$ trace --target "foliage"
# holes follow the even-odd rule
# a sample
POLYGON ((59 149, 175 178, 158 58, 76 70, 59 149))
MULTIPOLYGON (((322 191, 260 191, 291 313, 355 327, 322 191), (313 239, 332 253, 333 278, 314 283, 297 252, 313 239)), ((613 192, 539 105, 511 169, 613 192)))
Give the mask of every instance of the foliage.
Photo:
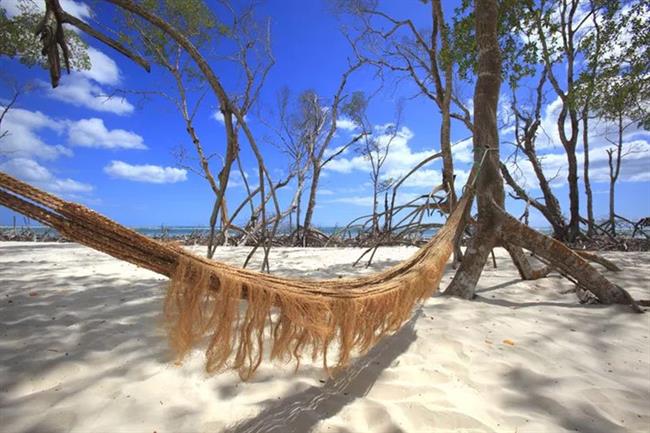
POLYGON ((604 118, 612 120, 621 117, 637 123, 646 130, 650 128, 650 30, 644 18, 650 16, 650 2, 644 1, 638 1, 633 3, 619 13, 606 16, 606 32, 610 44, 606 49, 608 55, 595 59, 593 55, 588 57, 590 62, 601 62, 602 66, 598 74, 593 78, 595 82, 592 106, 598 116, 604 118))
MULTIPOLYGON (((538 54, 535 48, 535 44, 520 37, 521 24, 529 19, 529 13, 525 10, 525 1, 513 0, 499 0, 500 20, 498 24, 498 33, 502 59, 502 69, 504 78, 511 84, 526 76, 533 74, 535 70, 534 64, 539 60, 538 54)), ((451 49, 451 55, 455 60, 458 66, 458 75, 465 80, 469 80, 475 76, 477 64, 477 51, 475 29, 475 20, 472 0, 462 0, 461 4, 455 11, 452 29, 453 39, 453 45, 451 49)))
MULTIPOLYGON (((21 1, 19 4, 20 14, 9 18, 4 8, 0 8, 0 56, 6 56, 10 58, 18 58, 20 62, 29 67, 38 65, 44 68, 48 67, 46 57, 41 54, 41 44, 34 32, 39 22, 42 18, 43 13, 37 9, 33 2, 21 1)), ((91 67, 87 51, 87 44, 73 31, 69 29, 64 29, 65 35, 71 55, 70 54, 71 68, 78 70, 85 70, 91 67)))
MULTIPOLYGON (((229 29, 223 24, 219 22, 210 8, 201 0, 144 0, 142 5, 163 19, 175 28, 179 30, 199 49, 215 42, 215 36, 229 35, 229 29)), ((121 30, 119 34, 120 41, 129 46, 140 51, 159 65, 165 65, 176 61, 182 52, 177 43, 158 27, 136 17, 126 11, 122 11, 123 15, 119 17, 121 30)), ((199 78, 200 74, 191 67, 192 63, 186 62, 178 67, 191 77, 199 78)))
POLYGON ((342 113, 353 121, 358 125, 362 125, 366 123, 366 112, 368 105, 368 99, 363 91, 356 91, 351 94, 347 102, 343 104, 342 109, 342 113))

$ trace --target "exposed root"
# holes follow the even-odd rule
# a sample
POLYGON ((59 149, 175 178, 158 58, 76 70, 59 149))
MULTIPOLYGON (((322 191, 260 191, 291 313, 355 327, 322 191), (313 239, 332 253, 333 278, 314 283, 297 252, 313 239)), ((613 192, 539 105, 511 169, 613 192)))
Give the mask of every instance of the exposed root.
POLYGON ((595 295, 602 304, 619 304, 630 305, 634 311, 638 312, 642 311, 636 302, 626 290, 611 282, 603 276, 578 254, 561 243, 526 226, 510 216, 504 211, 499 208, 503 222, 503 233, 504 241, 529 250, 552 265, 560 273, 576 282, 581 288, 589 291, 595 295))
POLYGON ((611 261, 599 255, 590 252, 577 250, 572 250, 577 254, 588 261, 600 264, 608 270, 614 272, 620 272, 621 268, 617 265, 611 261))
POLYGON ((504 247, 510 255, 520 275, 523 280, 534 280, 546 277, 553 267, 547 265, 540 268, 535 269, 531 266, 530 262, 520 247, 507 243, 504 243, 504 247))

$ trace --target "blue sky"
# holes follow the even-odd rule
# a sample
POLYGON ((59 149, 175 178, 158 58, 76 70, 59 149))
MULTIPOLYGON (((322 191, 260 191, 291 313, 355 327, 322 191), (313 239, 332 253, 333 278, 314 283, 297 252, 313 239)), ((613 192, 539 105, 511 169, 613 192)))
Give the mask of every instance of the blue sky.
MULTIPOLYGON (((46 70, 28 69, 13 60, 0 59, 3 76, 13 77, 20 84, 35 83, 37 87, 21 95, 1 126, 9 134, 0 140, 0 169, 65 197, 83 203, 124 224, 134 226, 181 225, 207 225, 213 198, 207 183, 191 171, 179 167, 173 151, 180 145, 190 145, 182 120, 172 104, 162 98, 147 98, 134 94, 107 99, 98 95, 112 94, 114 89, 145 90, 169 90, 172 84, 167 75, 156 68, 150 75, 108 48, 90 40, 91 71, 72 72, 56 90, 48 89, 46 70)), ((248 117, 273 176, 279 179, 286 171, 286 158, 266 139, 270 134, 259 118, 271 123, 276 93, 285 85, 295 94, 310 88, 327 98, 334 94, 351 52, 340 30, 341 22, 332 14, 326 1, 284 0, 262 4, 257 15, 271 18, 273 52, 276 62, 269 75, 256 109, 248 117)), ((416 95, 416 89, 408 80, 389 80, 371 102, 369 113, 373 124, 382 125, 394 120, 397 100, 407 98, 398 133, 386 164, 386 176, 398 176, 438 149, 439 114, 431 101, 416 95)), ((371 192, 366 161, 349 151, 327 166, 322 181, 314 223, 321 225, 340 225, 369 211, 371 192)), ((633 219, 650 214, 650 157, 648 132, 630 129, 625 138, 640 149, 624 160, 617 201, 618 213, 633 219)), ((558 174, 554 190, 566 210, 568 191, 563 180, 566 163, 554 128, 558 104, 549 88, 540 144, 547 173, 558 174)), ((607 211, 606 135, 612 127, 604 122, 594 126, 592 159, 596 217, 604 217, 607 211)), ((215 118, 216 100, 208 93, 196 117, 196 128, 208 152, 223 153, 225 144, 223 125, 215 118)), ((402 200, 430 191, 440 181, 439 166, 434 163, 404 186, 402 200)), ((472 158, 468 131, 454 122, 452 132, 456 162, 461 182, 472 158)), ((420 1, 386 2, 387 10, 426 26, 427 11, 420 1)), ((111 13, 92 2, 61 1, 65 9, 85 20, 111 13)), ((381 84, 371 69, 364 69, 352 76, 347 91, 375 91, 381 84)), ((213 65, 231 92, 237 92, 238 80, 233 68, 216 61, 213 65)), ((249 148, 242 144, 242 159, 250 180, 255 183, 256 166, 249 148)), ((343 121, 332 146, 342 145, 355 132, 343 121)), ((235 175, 228 197, 232 207, 245 192, 235 175)), ((471 83, 458 83, 458 94, 468 102, 472 93, 471 83)), ((0 85, 0 100, 5 102, 13 93, 6 79, 0 85)), ((536 197, 535 184, 524 164, 523 181, 536 197)), ((0 207, 0 225, 10 224, 14 213, 0 207)), ((515 216, 521 214, 523 204, 509 199, 508 206, 515 216)), ((278 194, 286 204, 292 195, 291 185, 278 194)), ((531 223, 536 226, 547 226, 542 217, 533 213, 531 223)), ((1 0, 0 4, 10 12, 15 8, 15 1, 1 0)), ((505 99, 500 115, 504 124, 508 121, 505 99)), ((512 147, 504 143, 502 153, 504 157, 512 152, 512 147)), ((507 141, 510 130, 504 126, 503 141, 507 141)), ((453 1, 445 3, 450 15, 453 1)))

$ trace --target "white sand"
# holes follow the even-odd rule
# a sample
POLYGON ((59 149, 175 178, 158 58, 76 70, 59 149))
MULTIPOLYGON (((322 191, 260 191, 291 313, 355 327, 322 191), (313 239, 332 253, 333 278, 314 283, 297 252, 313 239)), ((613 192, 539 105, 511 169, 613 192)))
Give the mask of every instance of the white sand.
MULTIPOLYGON (((579 306, 570 284, 555 275, 540 281, 522 282, 501 250, 497 252, 498 269, 486 269, 480 283, 479 298, 473 302, 433 297, 397 335, 389 337, 335 380, 328 380, 318 366, 306 362, 295 375, 291 367, 264 363, 253 380, 242 384, 234 372, 206 377, 199 350, 180 368, 170 363, 160 313, 167 281, 160 276, 75 244, 0 243, 0 431, 5 432, 238 432, 439 432, 450 431, 473 432, 595 432, 650 431, 650 314, 634 315, 623 307, 579 306)), ((350 266, 360 249, 277 249, 271 258, 275 269, 284 274, 317 277, 332 277, 360 272, 350 266)), ((625 271, 608 275, 638 297, 650 298, 650 253, 608 253, 625 271)), ((389 247, 380 251, 374 271, 409 256, 414 249, 389 247)), ((219 249, 218 257, 241 265, 246 249, 219 249)), ((443 285, 451 278, 448 270, 443 285)))

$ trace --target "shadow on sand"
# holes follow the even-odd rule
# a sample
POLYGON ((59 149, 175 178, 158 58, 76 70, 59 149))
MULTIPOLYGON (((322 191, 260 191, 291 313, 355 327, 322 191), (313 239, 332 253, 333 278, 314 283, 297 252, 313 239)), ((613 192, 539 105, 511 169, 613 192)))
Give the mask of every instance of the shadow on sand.
MULTIPOLYGON (((420 310, 394 335, 386 337, 365 355, 361 357, 349 367, 324 383, 321 387, 312 387, 302 392, 280 400, 272 400, 268 407, 256 416, 232 426, 225 430, 234 433, 254 433, 261 432, 268 433, 309 432, 318 422, 332 417, 353 401, 366 395, 384 370, 389 367, 401 354, 405 352, 416 339, 415 323, 421 314, 420 310)), ((403 431, 396 426, 392 426, 392 431, 398 432, 403 431)), ((346 430, 337 430, 342 433, 346 430)))

